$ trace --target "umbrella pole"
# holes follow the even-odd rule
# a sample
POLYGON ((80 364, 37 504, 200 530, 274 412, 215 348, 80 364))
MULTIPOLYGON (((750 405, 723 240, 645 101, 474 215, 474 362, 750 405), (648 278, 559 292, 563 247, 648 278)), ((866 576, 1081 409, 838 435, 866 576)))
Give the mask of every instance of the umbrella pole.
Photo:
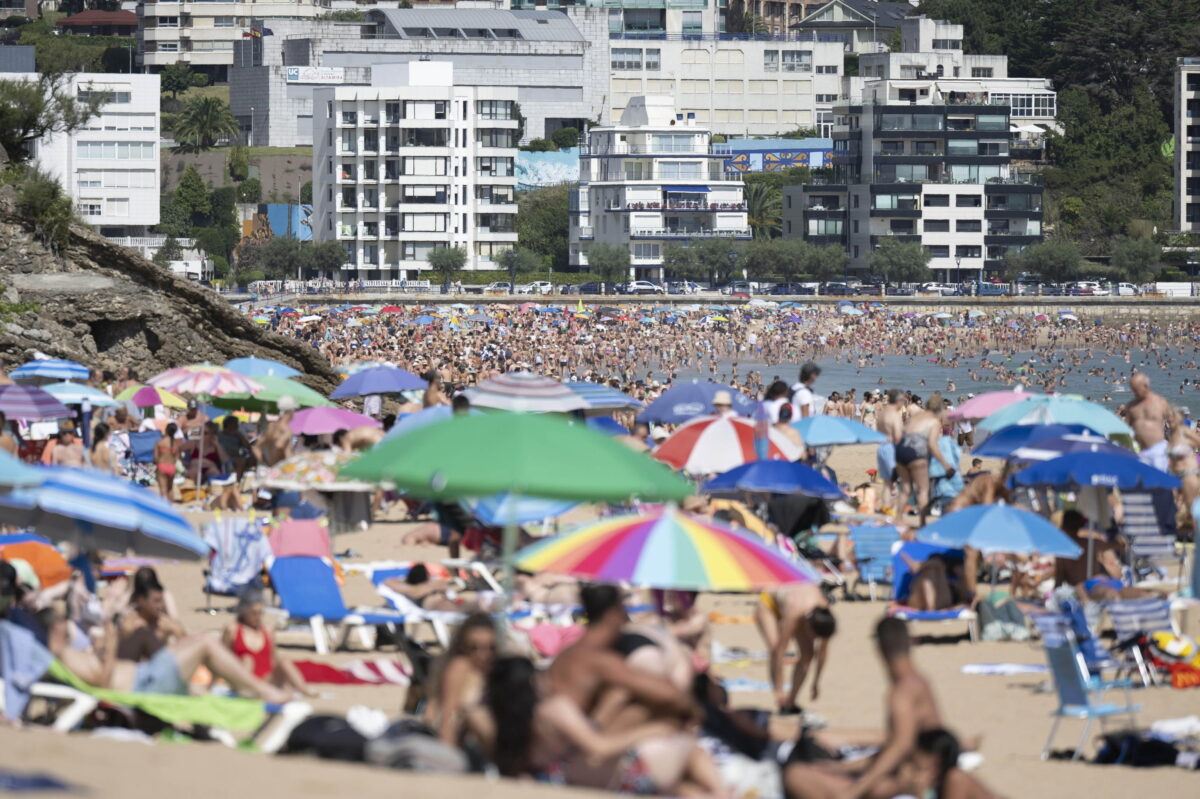
POLYGON ((515 580, 515 554, 517 546, 518 532, 518 526, 516 518, 519 495, 516 491, 511 491, 508 496, 509 506, 508 517, 504 527, 502 540, 503 556, 503 567, 502 584, 503 594, 500 605, 500 623, 498 633, 498 640, 502 645, 508 636, 507 623, 507 614, 511 606, 512 596, 515 580))

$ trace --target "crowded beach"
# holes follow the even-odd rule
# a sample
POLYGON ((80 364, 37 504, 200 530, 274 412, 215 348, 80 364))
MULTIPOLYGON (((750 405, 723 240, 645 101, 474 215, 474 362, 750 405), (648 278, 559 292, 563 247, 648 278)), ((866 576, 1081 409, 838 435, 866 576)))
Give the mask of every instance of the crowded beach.
POLYGON ((597 791, 673 796, 754 797, 1046 796, 1194 790, 1200 740, 1196 520, 1200 515, 1200 436, 1185 405, 1197 375, 1200 325, 1184 321, 1112 323, 1073 314, 915 313, 881 304, 598 307, 576 303, 251 309, 253 322, 313 346, 345 377, 329 395, 312 389, 293 365, 257 358, 182 366, 152 375, 36 356, 0 381, 0 663, 6 784, 151 796, 185 782, 199 796, 230 785, 275 792, 478 794, 597 791))

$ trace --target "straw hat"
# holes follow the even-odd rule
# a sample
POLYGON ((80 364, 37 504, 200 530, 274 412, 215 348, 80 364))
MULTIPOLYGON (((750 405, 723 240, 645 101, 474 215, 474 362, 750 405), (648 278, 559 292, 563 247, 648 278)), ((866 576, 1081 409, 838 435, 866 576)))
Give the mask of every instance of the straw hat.
POLYGON ((731 393, 725 390, 720 390, 714 394, 712 402, 713 406, 721 406, 732 407, 733 402, 731 393))

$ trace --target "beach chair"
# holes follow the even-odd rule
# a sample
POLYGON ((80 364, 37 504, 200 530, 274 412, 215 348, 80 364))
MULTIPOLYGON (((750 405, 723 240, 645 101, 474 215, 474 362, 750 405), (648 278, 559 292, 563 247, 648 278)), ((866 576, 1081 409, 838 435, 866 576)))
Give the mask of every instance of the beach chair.
POLYGON ((871 601, 876 599, 876 582, 892 582, 892 546, 899 541, 899 533, 896 527, 891 525, 883 526, 858 526, 850 527, 850 534, 855 550, 855 559, 859 574, 858 582, 867 581, 871 601))
POLYGON ((1179 570, 1179 581, 1182 586, 1184 561, 1183 553, 1176 548, 1176 532, 1173 526, 1167 527, 1162 523, 1169 511, 1163 504, 1169 504, 1172 526, 1174 509, 1173 500, 1168 503, 1170 492, 1123 492, 1121 496, 1123 511, 1121 531, 1129 543, 1129 566, 1133 574, 1132 583, 1142 582, 1155 574, 1162 582, 1168 579, 1170 566, 1177 565, 1179 570))
MULTIPOLYGON (((305 557, 276 558, 270 563, 269 572, 273 587, 289 620, 307 623, 311 630, 317 653, 323 655, 329 652, 329 637, 326 625, 331 623, 342 625, 346 634, 356 629, 365 633, 366 629, 378 625, 399 625, 406 621, 406 615, 382 608, 347 608, 338 587, 331 563, 323 558, 305 557)), ((364 645, 370 644, 364 637, 364 645)))
POLYGON ((1131 670, 1136 669, 1145 687, 1159 682, 1159 675, 1154 666, 1146 660, 1142 648, 1142 638, 1152 633, 1162 631, 1176 632, 1171 616, 1171 605, 1166 599, 1156 598, 1139 599, 1108 602, 1106 608, 1117 637, 1117 649, 1123 654, 1124 664, 1131 670))
MULTIPOLYGON (((30 697, 47 703, 51 707, 53 718, 52 729, 61 732, 68 732, 76 728, 99 704, 99 700, 83 692, 69 686, 51 682, 40 681, 33 684, 29 690, 30 697)), ((0 715, 4 714, 6 708, 5 695, 5 680, 0 677, 0 715)))
POLYGON ((907 555, 917 561, 922 561, 933 554, 962 554, 961 550, 918 542, 905 542, 891 559, 890 566, 893 589, 892 599, 887 615, 907 621, 954 623, 965 623, 970 641, 974 644, 978 639, 978 618, 976 612, 968 606, 964 606, 933 611, 917 610, 902 604, 908 597, 913 576, 902 554, 907 555))
POLYGON ((1120 672, 1121 665, 1090 633, 1085 626, 1083 638, 1077 633, 1070 615, 1062 613, 1038 613, 1030 616, 1034 623, 1044 647, 1059 646, 1072 642, 1080 652, 1088 675, 1089 686, 1094 690, 1102 690, 1123 685, 1121 680, 1102 680, 1102 674, 1106 669, 1120 672))
POLYGON ((213 552, 209 566, 205 571, 205 581, 206 611, 211 614, 216 612, 212 605, 212 596, 237 597, 249 587, 261 585, 263 568, 273 554, 267 539, 254 521, 235 517, 217 518, 205 526, 201 535, 213 552))
POLYGON ((1054 721, 1041 756, 1044 761, 1049 757, 1054 738, 1063 718, 1081 719, 1085 721, 1084 729, 1073 751, 1072 760, 1079 759, 1094 720, 1098 719, 1103 729, 1107 719, 1116 716, 1128 716, 1132 727, 1136 727, 1136 714, 1141 708, 1128 703, 1128 681, 1124 681, 1127 702, 1123 705, 1101 701, 1103 690, 1092 685, 1082 656, 1068 631, 1063 642, 1045 648, 1059 704, 1054 713, 1054 721))

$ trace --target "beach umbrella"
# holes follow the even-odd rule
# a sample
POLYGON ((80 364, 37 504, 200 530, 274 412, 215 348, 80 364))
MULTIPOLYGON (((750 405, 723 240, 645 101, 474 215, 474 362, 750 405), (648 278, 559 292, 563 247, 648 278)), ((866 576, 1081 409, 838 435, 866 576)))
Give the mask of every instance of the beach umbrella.
POLYGON ((853 419, 824 415, 816 415, 803 418, 793 422, 792 426, 800 432, 801 437, 806 445, 814 447, 853 444, 878 444, 887 442, 886 436, 853 419))
POLYGON ((202 541, 186 518, 166 500, 155 493, 131 482, 94 471, 68 468, 44 469, 41 483, 0 495, 0 522, 29 527, 51 539, 77 542, 85 549, 131 550, 144 556, 195 559, 209 555, 209 547, 202 541))
POLYGON ((86 367, 70 360, 46 358, 28 362, 10 372, 9 376, 14 382, 37 384, 43 382, 72 381, 86 381, 91 371, 86 367))
POLYGON ((84 385, 65 382, 43 385, 42 390, 52 395, 64 405, 82 405, 85 401, 90 403, 92 407, 112 407, 121 404, 103 391, 84 385))
POLYGON ((715 477, 703 484, 700 488, 706 493, 725 493, 741 491, 787 494, 795 493, 827 499, 838 499, 843 496, 842 491, 819 472, 804 464, 780 460, 755 460, 737 467, 715 477))
POLYGON ((344 477, 390 483, 419 497, 457 499, 483 497, 509 490, 524 496, 586 501, 623 502, 635 497, 650 501, 680 501, 692 493, 691 485, 656 462, 589 428, 555 416, 496 412, 455 416, 444 422, 427 425, 383 441, 340 471, 344 477))
POLYGON ((131 402, 137 407, 142 408, 163 405, 170 408, 183 409, 188 405, 184 399, 169 391, 151 386, 139 384, 127 388, 116 396, 116 400, 120 402, 131 402))
POLYGON ((947 414, 947 418, 956 420, 961 419, 976 420, 985 418, 999 410, 1020 401, 1041 395, 1026 392, 1021 388, 1010 391, 998 391, 983 393, 951 409, 947 414))
POLYGON ((331 451, 315 451, 298 454, 268 468, 259 480, 260 485, 267 488, 292 491, 318 490, 323 491, 372 491, 374 486, 369 483, 341 478, 337 472, 357 455, 352 453, 335 453, 331 451))
POLYGON ((13 384, 0 387, 0 409, 8 418, 29 421, 51 420, 71 417, 72 413, 64 404, 52 395, 34 386, 13 384))
POLYGON ((1053 438, 1041 439, 1034 443, 1017 448, 1009 457, 1018 461, 1047 461, 1072 453, 1100 453, 1135 459, 1136 455, 1132 450, 1120 446, 1101 436, 1093 434, 1071 434, 1053 438))
POLYGON ((1032 446, 1044 439, 1053 439, 1068 435, 1088 434, 1100 435, 1086 425, 1076 424, 1049 424, 1043 425, 1029 424, 1027 425, 1012 425, 998 430, 971 451, 972 455, 984 457, 1007 458, 1016 450, 1023 447, 1032 446))
POLYGON ((307 323, 320 320, 324 317, 314 314, 310 314, 300 317, 297 321, 301 323, 307 323))
POLYGON ((556 380, 526 371, 514 371, 484 381, 468 389, 464 392, 473 407, 491 408, 516 412, 544 413, 549 412, 566 412, 589 409, 588 402, 580 395, 556 380))
POLYGON ((277 376, 262 375, 255 378, 263 386, 262 390, 254 394, 236 393, 227 394, 212 398, 211 404, 217 407, 230 410, 265 411, 275 411, 278 407, 279 401, 285 397, 291 397, 299 407, 332 407, 333 403, 328 400, 318 392, 298 382, 277 376))
POLYGON ((744 395, 723 384, 706 381, 692 381, 674 384, 636 416, 638 422, 678 424, 701 415, 714 413, 712 402, 714 396, 721 391, 728 392, 732 398, 734 411, 740 416, 752 417, 757 404, 744 395))
POLYGON ((413 319, 413 324, 422 325, 432 325, 441 320, 440 317, 436 317, 428 314, 423 314, 413 319))
POLYGON ((360 427, 373 427, 378 428, 382 426, 380 422, 370 417, 337 407, 318 407, 304 409, 295 413, 290 423, 291 432, 300 435, 317 435, 333 433, 339 430, 348 430, 360 427))
POLYGON ((758 539, 670 506, 643 513, 607 518, 528 546, 516 554, 516 568, 532 572, 546 572, 571 575, 587 580, 613 583, 624 582, 640 587, 699 591, 748 592, 782 584, 819 582, 819 577, 806 562, 789 560, 777 550, 767 547, 758 539))
POLYGON ((70 578, 72 569, 63 557, 46 538, 31 533, 0 534, 0 560, 11 562, 18 559, 27 561, 37 576, 43 590, 61 583, 70 578))
POLYGON ((630 435, 630 430, 609 416, 595 416, 587 419, 586 422, 587 426, 607 435, 630 435))
POLYGON ((864 315, 864 311, 849 305, 839 306, 839 313, 843 315, 856 316, 860 316, 864 315))
POLYGON ((397 306, 393 305, 388 305, 381 308, 379 312, 382 313, 392 314, 403 313, 403 309, 397 306))
POLYGON ((179 394, 217 396, 233 393, 257 393, 263 389, 262 383, 225 367, 204 363, 174 368, 166 371, 147 381, 149 385, 179 394))
POLYGON ((986 313, 980 310, 976 309, 972 309, 968 311, 968 318, 978 318, 985 317, 986 313))
MULTIPOLYGON (((454 412, 450 405, 434 405, 415 412, 400 416, 384 438, 390 439, 431 424, 448 420, 454 416, 454 412)), ((467 413, 474 415, 481 413, 478 409, 471 408, 467 413)))
POLYGON ((573 500, 551 499, 517 496, 506 491, 486 498, 464 500, 459 503, 481 522, 489 526, 498 527, 510 524, 524 524, 541 521, 563 515, 578 506, 579 502, 573 500))
POLYGON ((1091 486, 1126 489, 1179 488, 1182 482, 1178 477, 1145 464, 1134 458, 1104 453, 1077 452, 1035 464, 1015 473, 1011 479, 1018 486, 1045 486, 1057 489, 1066 489, 1091 486))
POLYGON ((33 485, 41 481, 41 471, 24 463, 16 457, 5 451, 0 450, 0 488, 6 488, 18 486, 33 485))
MULTIPOLYGON (((694 474, 719 474, 751 461, 758 460, 755 449, 755 423, 749 419, 730 416, 704 416, 695 418, 681 426, 654 450, 653 457, 678 469, 694 474)), ((768 447, 766 459, 798 460, 802 449, 772 427, 768 432, 768 447)))
POLYGON ((335 389, 330 396, 334 400, 376 394, 390 394, 409 390, 424 389, 428 387, 427 381, 406 370, 391 366, 380 365, 358 371, 352 374, 335 389))
POLYGON ((1009 405, 984 418, 978 425, 981 430, 992 431, 1015 424, 1046 423, 1083 424, 1104 435, 1124 434, 1132 435, 1131 429, 1115 414, 1102 406, 1079 398, 1060 395, 1030 397, 1009 405))
POLYGON ((295 368, 274 360, 249 356, 251 357, 237 358, 226 362, 225 366, 240 374, 251 377, 265 377, 269 376, 281 378, 289 378, 298 376, 302 373, 295 368))
POLYGON ((996 553, 1015 554, 1037 554, 1076 559, 1082 552, 1081 548, 1063 532, 1041 516, 1033 512, 999 503, 992 505, 975 505, 951 513, 917 531, 917 539, 925 543, 959 548, 970 546, 985 555, 996 553))
POLYGON ((587 402, 587 410, 605 412, 618 410, 643 408, 642 402, 616 389, 601 383, 569 381, 562 384, 581 397, 587 402))

